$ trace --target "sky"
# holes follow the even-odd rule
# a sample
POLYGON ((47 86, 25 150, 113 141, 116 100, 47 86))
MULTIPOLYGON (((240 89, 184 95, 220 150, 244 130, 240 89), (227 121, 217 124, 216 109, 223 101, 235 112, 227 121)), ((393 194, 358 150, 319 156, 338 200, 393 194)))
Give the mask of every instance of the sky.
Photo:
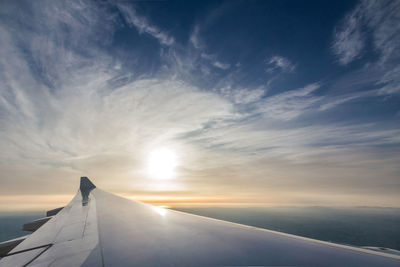
POLYGON ((138 1, 5 1, 0 6, 0 210, 44 209, 66 204, 77 191, 80 176, 88 176, 98 187, 125 197, 170 207, 193 206, 373 206, 400 207, 400 1, 138 1))

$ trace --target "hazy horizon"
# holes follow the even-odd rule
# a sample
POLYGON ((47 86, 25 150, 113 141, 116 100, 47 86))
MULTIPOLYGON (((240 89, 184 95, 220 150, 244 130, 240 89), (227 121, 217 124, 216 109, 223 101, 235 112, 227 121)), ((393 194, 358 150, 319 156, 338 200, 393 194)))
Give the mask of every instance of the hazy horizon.
MULTIPOLYGON (((270 204, 262 202, 255 202, 251 203, 247 202, 234 202, 238 200, 233 198, 231 202, 223 201, 215 201, 217 198, 199 199, 193 198, 189 199, 185 198, 164 197, 152 198, 148 196, 142 197, 130 196, 125 194, 121 194, 116 192, 111 192, 119 196, 133 200, 165 208, 176 209, 183 209, 187 208, 191 209, 202 208, 320 208, 341 208, 345 209, 358 208, 363 208, 372 209, 376 208, 381 209, 400 209, 400 206, 382 206, 350 205, 327 205, 317 204, 311 205, 288 203, 279 204, 273 203, 270 204)), ((31 195, 25 196, 20 195, 16 196, 12 196, 2 203, 0 203, 0 213, 18 213, 26 211, 27 212, 42 212, 67 205, 75 195, 64 195, 61 197, 58 195, 31 195)))

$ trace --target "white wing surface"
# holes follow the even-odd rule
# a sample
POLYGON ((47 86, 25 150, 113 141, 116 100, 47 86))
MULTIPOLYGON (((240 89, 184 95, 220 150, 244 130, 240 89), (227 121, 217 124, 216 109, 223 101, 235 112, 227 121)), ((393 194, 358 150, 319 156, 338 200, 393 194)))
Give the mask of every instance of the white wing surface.
POLYGON ((13 266, 120 266, 293 266, 400 266, 400 256, 354 247, 325 242, 208 218, 160 208, 119 197, 96 188, 86 177, 82 177, 80 189, 77 194, 67 206, 60 210, 50 211, 54 215, 35 231, 0 260, 0 267, 13 266))

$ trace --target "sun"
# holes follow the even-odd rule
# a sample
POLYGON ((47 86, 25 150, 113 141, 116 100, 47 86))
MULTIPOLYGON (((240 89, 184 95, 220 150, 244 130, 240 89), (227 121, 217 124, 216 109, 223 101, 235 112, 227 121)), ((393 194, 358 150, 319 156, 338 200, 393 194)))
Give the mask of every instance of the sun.
POLYGON ((177 158, 175 152, 169 149, 165 148, 161 148, 152 151, 149 155, 148 162, 148 172, 150 177, 157 179, 168 179, 173 178, 175 173, 175 169, 177 166, 177 158))

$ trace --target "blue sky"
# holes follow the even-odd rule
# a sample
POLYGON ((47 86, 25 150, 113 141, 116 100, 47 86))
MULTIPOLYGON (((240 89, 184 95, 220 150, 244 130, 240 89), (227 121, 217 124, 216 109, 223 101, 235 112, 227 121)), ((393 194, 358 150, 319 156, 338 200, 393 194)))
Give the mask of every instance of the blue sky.
POLYGON ((26 199, 32 199, 31 209, 67 200, 76 188, 77 177, 84 175, 92 177, 100 187, 128 197, 172 205, 333 205, 400 206, 400 1, 170 1, 154 2, 98 1, 2 1, 0 11, 0 181, 0 209, 27 208, 26 199), (174 178, 166 180, 150 178, 146 169, 149 154, 160 149, 172 151, 176 158, 174 178))

